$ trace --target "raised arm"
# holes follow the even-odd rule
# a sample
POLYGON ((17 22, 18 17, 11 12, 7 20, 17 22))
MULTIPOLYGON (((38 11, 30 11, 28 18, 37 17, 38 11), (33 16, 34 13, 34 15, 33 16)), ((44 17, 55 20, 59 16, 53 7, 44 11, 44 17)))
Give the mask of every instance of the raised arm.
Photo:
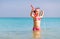
POLYGON ((30 16, 33 17, 34 17, 34 12, 35 8, 31 5, 32 10, 31 11, 30 16))
POLYGON ((40 14, 40 18, 42 18, 44 15, 44 11, 41 10, 40 14))
POLYGON ((31 7, 33 12, 35 9, 32 4, 31 7))
POLYGON ((30 16, 33 17, 34 17, 34 13, 35 12, 31 11, 30 16))

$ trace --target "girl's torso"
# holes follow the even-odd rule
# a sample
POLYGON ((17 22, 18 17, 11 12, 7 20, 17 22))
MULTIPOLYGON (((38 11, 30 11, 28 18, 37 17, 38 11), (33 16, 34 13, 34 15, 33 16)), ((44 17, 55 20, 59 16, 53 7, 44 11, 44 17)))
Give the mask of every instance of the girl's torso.
POLYGON ((40 22, 41 18, 40 17, 35 15, 33 19, 34 21, 34 25, 35 27, 39 27, 40 26, 40 22))

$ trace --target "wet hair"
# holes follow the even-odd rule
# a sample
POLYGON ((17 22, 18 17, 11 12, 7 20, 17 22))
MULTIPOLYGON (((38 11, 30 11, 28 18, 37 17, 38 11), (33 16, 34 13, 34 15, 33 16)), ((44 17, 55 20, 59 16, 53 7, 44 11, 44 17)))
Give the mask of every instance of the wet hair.
POLYGON ((36 10, 37 9, 41 9, 39 7, 37 8, 34 9, 36 10))
POLYGON ((41 9, 39 7, 37 8, 35 8, 34 13, 36 12, 36 9, 41 9))

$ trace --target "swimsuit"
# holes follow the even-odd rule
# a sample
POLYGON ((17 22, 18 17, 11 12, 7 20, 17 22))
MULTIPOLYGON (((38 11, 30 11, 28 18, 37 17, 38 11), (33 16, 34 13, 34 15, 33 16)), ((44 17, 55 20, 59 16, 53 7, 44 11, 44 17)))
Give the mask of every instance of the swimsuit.
POLYGON ((40 20, 40 17, 35 17, 35 20, 40 20))
POLYGON ((34 27, 33 27, 33 31, 34 31, 38 30, 39 32, 40 28, 34 27))

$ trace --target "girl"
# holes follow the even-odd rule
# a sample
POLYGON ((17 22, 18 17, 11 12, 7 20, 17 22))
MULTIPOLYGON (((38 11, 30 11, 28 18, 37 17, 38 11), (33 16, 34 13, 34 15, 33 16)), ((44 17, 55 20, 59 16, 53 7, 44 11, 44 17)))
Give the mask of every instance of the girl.
POLYGON ((41 19, 42 18, 44 14, 42 10, 39 9, 41 8, 35 8, 31 5, 32 10, 31 11, 30 15, 33 19, 34 22, 33 31, 40 31, 40 27, 41 19))

